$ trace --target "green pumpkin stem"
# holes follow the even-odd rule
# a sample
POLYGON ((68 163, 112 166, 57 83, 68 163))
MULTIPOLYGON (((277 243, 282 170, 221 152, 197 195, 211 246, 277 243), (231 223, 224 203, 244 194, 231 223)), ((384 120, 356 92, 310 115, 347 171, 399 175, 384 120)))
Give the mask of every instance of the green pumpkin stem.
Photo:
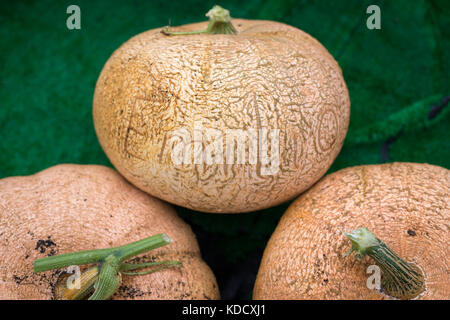
POLYGON ((217 5, 215 5, 206 15, 209 19, 209 23, 206 29, 195 31, 178 32, 170 31, 168 27, 163 28, 161 32, 165 34, 170 36, 181 35, 209 34, 236 34, 237 32, 231 22, 231 17, 229 11, 217 5))
POLYGON ((400 299, 411 299, 416 297, 425 290, 425 282, 423 273, 419 267, 412 263, 408 263, 403 260, 382 241, 376 237, 373 233, 366 228, 359 228, 348 233, 344 232, 344 235, 348 237, 352 244, 352 248, 346 255, 356 251, 356 257, 360 260, 366 255, 370 256, 380 268, 382 272, 382 279, 381 283, 383 291, 390 296, 400 299))
POLYGON ((82 265, 96 263, 97 265, 81 274, 81 288, 77 289, 67 288, 61 296, 73 299, 79 299, 85 297, 87 293, 94 290, 94 293, 88 298, 91 300, 105 300, 112 296, 121 284, 121 275, 142 275, 151 273, 171 267, 176 267, 182 264, 177 261, 172 261, 152 262, 136 264, 128 263, 124 263, 128 259, 151 250, 164 246, 172 242, 170 238, 164 234, 159 234, 128 244, 113 248, 83 251, 36 259, 33 267, 35 273, 77 265, 82 265), (132 273, 126 271, 150 267, 159 265, 160 267, 149 271, 132 273))

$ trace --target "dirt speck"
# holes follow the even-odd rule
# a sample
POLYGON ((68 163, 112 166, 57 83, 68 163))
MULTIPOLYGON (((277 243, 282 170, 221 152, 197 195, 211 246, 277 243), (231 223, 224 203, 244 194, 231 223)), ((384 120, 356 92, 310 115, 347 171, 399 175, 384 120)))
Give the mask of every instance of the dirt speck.
POLYGON ((41 253, 47 253, 48 256, 51 256, 56 254, 56 249, 55 251, 56 245, 51 239, 51 236, 47 236, 49 237, 45 240, 41 239, 36 242, 36 245, 35 250, 37 250, 41 253))
POLYGON ((29 277, 26 275, 25 275, 22 277, 18 276, 14 274, 13 276, 14 280, 17 283, 15 284, 20 284, 29 277))
POLYGON ((116 294, 117 294, 123 297, 130 298, 140 297, 146 295, 144 294, 149 294, 152 292, 144 292, 138 289, 131 287, 123 285, 119 287, 116 294))

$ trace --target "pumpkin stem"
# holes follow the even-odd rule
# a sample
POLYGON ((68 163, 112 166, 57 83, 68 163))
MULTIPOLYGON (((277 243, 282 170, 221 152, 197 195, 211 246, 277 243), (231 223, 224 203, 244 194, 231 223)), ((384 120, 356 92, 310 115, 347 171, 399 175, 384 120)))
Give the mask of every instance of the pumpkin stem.
POLYGON ((181 262, 177 261, 170 260, 166 261, 158 262, 134 263, 122 263, 120 267, 120 271, 122 274, 129 275, 143 275, 148 274, 164 269, 169 268, 173 266, 180 266, 181 262), (137 272, 127 272, 134 270, 144 268, 153 267, 155 266, 159 266, 158 268, 150 270, 151 271, 137 272))
POLYGON ((382 279, 381 283, 383 291, 394 298, 403 299, 411 299, 416 297, 425 290, 425 284, 424 275, 420 268, 415 264, 406 262, 403 260, 382 241, 376 237, 373 233, 366 228, 359 228, 348 233, 344 232, 344 235, 348 237, 352 244, 352 249, 345 255, 349 255, 351 252, 356 251, 356 257, 360 260, 366 255, 373 258, 382 271, 382 279))
POLYGON ((149 266, 158 266, 159 264, 159 267, 151 270, 138 272, 133 272, 121 271, 121 274, 128 275, 145 275, 149 274, 165 269, 175 266, 180 266, 181 264, 180 262, 176 261, 166 261, 162 262, 152 262, 141 264, 141 266, 131 270, 134 270, 138 268, 143 268, 149 266))
POLYGON ((175 35, 183 35, 206 34, 236 34, 237 32, 231 22, 231 18, 229 10, 223 8, 217 5, 216 5, 211 9, 210 9, 206 15, 209 19, 209 23, 207 28, 203 30, 196 31, 178 32, 169 31, 169 27, 163 28, 161 32, 165 34, 170 36, 175 35))
POLYGON ((128 274, 127 270, 135 270, 141 268, 155 266, 163 266, 147 272, 138 272, 133 274, 147 274, 171 267, 180 266, 181 262, 175 261, 152 262, 146 263, 134 264, 124 263, 127 259, 143 253, 166 245, 172 242, 170 238, 164 234, 159 234, 128 244, 114 248, 90 250, 64 254, 34 260, 34 271, 35 273, 77 265, 91 264, 93 263, 97 264, 81 274, 78 288, 73 288, 64 282, 64 288, 60 289, 57 283, 58 293, 55 295, 57 299, 81 299, 94 290, 94 293, 88 298, 91 300, 103 300, 108 298, 113 295, 120 285, 122 274, 128 274))

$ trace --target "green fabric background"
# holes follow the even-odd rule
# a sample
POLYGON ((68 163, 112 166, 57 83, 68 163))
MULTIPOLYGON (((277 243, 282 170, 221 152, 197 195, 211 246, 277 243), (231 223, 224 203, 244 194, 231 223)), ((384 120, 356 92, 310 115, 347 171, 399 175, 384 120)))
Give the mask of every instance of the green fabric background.
MULTIPOLYGON (((398 0, 374 1, 353 0, 345 1, 240 0, 216 3, 229 9, 233 17, 278 20, 297 27, 316 37, 339 62, 349 89, 352 104, 350 125, 345 145, 329 172, 350 166, 395 161, 425 162, 450 168, 450 107, 446 107, 450 90, 450 1, 398 0), (382 30, 368 30, 366 26, 366 9, 371 3, 381 6, 382 30), (429 113, 433 108, 435 116, 430 119, 429 113)), ((104 64, 113 51, 132 36, 143 31, 168 24, 177 25, 205 20, 204 15, 215 1, 87 1, 40 1, 2 1, 0 7, 0 177, 31 174, 60 163, 101 164, 111 166, 97 141, 92 120, 92 99, 96 80, 104 64), (71 4, 78 4, 81 9, 81 30, 67 30, 66 25, 66 7, 71 4)), ((182 208, 177 208, 182 217, 194 226, 194 230, 206 234, 223 263, 237 264, 250 252, 263 249, 279 218, 288 204, 256 213, 233 215, 218 215, 193 212, 182 208)))

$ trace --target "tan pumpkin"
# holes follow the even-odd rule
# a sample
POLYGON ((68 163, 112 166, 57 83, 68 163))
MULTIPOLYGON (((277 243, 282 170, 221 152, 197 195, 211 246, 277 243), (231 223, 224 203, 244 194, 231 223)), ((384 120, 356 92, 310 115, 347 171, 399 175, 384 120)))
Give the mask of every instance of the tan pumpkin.
POLYGON ((214 275, 202 259, 196 239, 189 226, 179 218, 173 208, 167 204, 144 193, 131 185, 112 169, 103 166, 87 165, 59 165, 30 176, 3 178, 0 182, 0 299, 53 299, 63 277, 60 269, 39 273, 33 273, 33 262, 39 258, 84 250, 107 248, 119 246, 161 233, 168 235, 174 241, 168 245, 148 252, 132 260, 140 262, 147 260, 159 261, 166 260, 175 260, 182 263, 181 267, 165 269, 148 275, 134 276, 122 275, 122 284, 112 299, 219 299, 219 293, 214 275))
POLYGON ((449 248, 450 210, 450 171, 444 168, 426 164, 394 163, 379 165, 359 166, 345 169, 326 176, 312 188, 295 200, 283 216, 266 247, 257 277, 253 295, 255 299, 433 299, 450 299, 450 252, 449 248), (359 252, 360 258, 366 255, 361 262, 345 254, 351 247, 359 252), (350 241, 342 232, 347 232, 350 241), (370 265, 379 267, 377 276, 376 268, 370 265))
POLYGON ((253 211, 280 204, 306 190, 326 172, 341 149, 348 128, 350 107, 348 92, 340 69, 336 61, 318 41, 301 30, 278 22, 236 19, 230 20, 228 11, 216 7, 208 13, 210 21, 168 29, 154 29, 140 34, 132 38, 115 51, 105 65, 97 82, 93 104, 93 113, 96 132, 101 145, 109 158, 120 173, 136 186, 152 195, 178 205, 200 211, 233 213, 253 211), (183 147, 181 152, 176 151, 181 142, 183 147), (188 34, 204 28, 199 34, 188 34))

